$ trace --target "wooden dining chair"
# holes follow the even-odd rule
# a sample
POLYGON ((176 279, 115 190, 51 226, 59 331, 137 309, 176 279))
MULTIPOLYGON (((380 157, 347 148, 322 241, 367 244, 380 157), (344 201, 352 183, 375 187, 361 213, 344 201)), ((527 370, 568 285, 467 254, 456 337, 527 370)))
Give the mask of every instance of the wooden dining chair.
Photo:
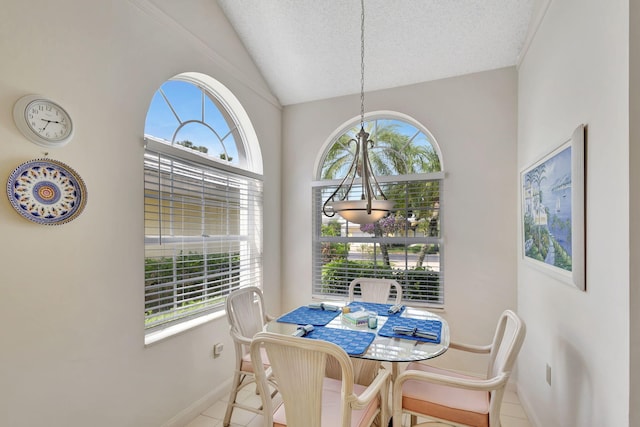
POLYGON ((388 303, 391 296, 391 288, 393 287, 395 291, 395 300, 392 304, 401 304, 403 294, 401 285, 396 281, 392 279, 368 278, 363 277, 352 280, 349 286, 349 302, 356 300, 356 289, 359 289, 361 295, 360 300, 367 302, 378 303, 388 303))
MULTIPOLYGON (((263 326, 274 318, 265 313, 263 293, 260 289, 252 286, 239 289, 232 292, 227 296, 226 303, 227 319, 230 326, 230 334, 233 340, 236 358, 231 390, 223 423, 223 427, 228 427, 234 408, 239 408, 256 413, 262 413, 262 408, 249 406, 237 401, 238 392, 249 384, 255 383, 254 371, 255 367, 250 354, 250 346, 254 335, 263 330, 263 326)), ((269 359, 265 356, 261 359, 265 369, 269 368, 269 359)))
POLYGON ((466 375, 453 371, 432 367, 425 364, 414 362, 409 364, 406 370, 395 379, 393 389, 393 427, 402 427, 402 413, 411 413, 411 427, 417 422, 417 415, 476 427, 500 427, 500 410, 506 385, 525 337, 526 331, 524 322, 512 310, 505 310, 500 318, 491 345, 479 346, 452 342, 449 347, 472 353, 483 353, 489 355, 486 375, 482 378, 466 375))
POLYGON ((390 373, 381 370, 369 386, 355 384, 351 360, 345 351, 337 345, 326 341, 262 332, 255 336, 251 345, 251 356, 255 362, 255 373, 258 387, 263 403, 264 426, 289 427, 367 427, 377 421, 377 425, 386 427, 388 420, 388 399, 390 373), (276 405, 268 392, 267 372, 259 360, 263 360, 266 352, 283 401, 276 405), (337 360, 341 369, 341 381, 325 377, 325 365, 329 358, 337 360))

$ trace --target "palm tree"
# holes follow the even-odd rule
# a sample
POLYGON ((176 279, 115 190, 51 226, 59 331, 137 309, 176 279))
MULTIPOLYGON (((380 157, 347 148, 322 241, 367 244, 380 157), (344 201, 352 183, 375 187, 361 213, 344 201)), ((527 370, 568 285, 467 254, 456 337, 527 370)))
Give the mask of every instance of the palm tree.
MULTIPOLYGON (((414 127, 415 132, 410 135, 400 129, 401 125, 398 121, 374 121, 365 123, 366 130, 375 142, 369 151, 369 158, 375 176, 392 175, 402 175, 433 172, 441 170, 438 154, 430 143, 417 143, 417 138, 424 135, 414 127)), ((397 212, 411 213, 418 223, 423 222, 427 232, 430 220, 437 217, 438 210, 433 206, 439 199, 439 191, 438 184, 434 182, 417 182, 404 185, 387 185, 383 190, 387 198, 394 201, 397 212)), ((334 179, 345 175, 353 159, 356 144, 349 142, 360 129, 355 127, 340 137, 330 148, 324 161, 321 175, 322 179, 334 179)), ((388 248, 386 244, 380 244, 384 265, 389 265, 388 248)), ((418 267, 422 264, 428 246, 426 243, 421 249, 418 267)), ((381 237, 383 233, 383 227, 373 226, 374 236, 381 237)), ((408 222, 403 232, 409 232, 408 222)))

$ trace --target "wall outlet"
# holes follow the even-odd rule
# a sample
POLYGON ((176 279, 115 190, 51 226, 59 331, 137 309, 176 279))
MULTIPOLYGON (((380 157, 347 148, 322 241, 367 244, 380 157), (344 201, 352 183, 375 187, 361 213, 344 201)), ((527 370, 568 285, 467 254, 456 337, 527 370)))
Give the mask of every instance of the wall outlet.
POLYGON ((546 381, 550 387, 551 385, 551 377, 552 373, 551 370, 551 366, 548 364, 546 364, 546 381))
POLYGON ((213 347, 213 353, 214 357, 218 357, 222 352, 224 348, 224 347, 223 343, 215 343, 213 347))

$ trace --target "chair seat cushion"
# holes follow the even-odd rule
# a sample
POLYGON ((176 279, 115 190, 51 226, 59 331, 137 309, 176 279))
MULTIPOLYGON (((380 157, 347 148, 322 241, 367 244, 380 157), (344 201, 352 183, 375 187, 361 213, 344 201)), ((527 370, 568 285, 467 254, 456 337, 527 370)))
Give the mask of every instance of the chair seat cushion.
MULTIPOLYGON (((249 352, 242 357, 241 371, 246 372, 254 372, 250 355, 249 352)), ((260 350, 262 360, 265 367, 266 368, 270 366, 267 354, 263 347, 260 350)))
MULTIPOLYGON (((341 389, 341 381, 329 378, 325 378, 323 382, 322 405, 322 427, 335 427, 341 425, 341 406, 342 402, 341 389)), ((351 427, 361 427, 369 425, 369 421, 375 416, 380 406, 379 397, 372 400, 366 408, 359 410, 352 410, 351 427)), ((287 427, 284 404, 281 404, 276 410, 273 417, 274 427, 287 427)), ((354 384, 354 393, 358 395, 362 393, 366 388, 365 386, 354 384)))
MULTIPOLYGON (((402 405, 405 410, 419 414, 423 414, 472 426, 489 427, 489 405, 490 397, 489 392, 463 389, 416 380, 408 380, 404 383, 402 391, 403 395, 402 405)), ((407 370, 417 370, 461 378, 476 378, 466 375, 414 362, 407 365, 407 370)))

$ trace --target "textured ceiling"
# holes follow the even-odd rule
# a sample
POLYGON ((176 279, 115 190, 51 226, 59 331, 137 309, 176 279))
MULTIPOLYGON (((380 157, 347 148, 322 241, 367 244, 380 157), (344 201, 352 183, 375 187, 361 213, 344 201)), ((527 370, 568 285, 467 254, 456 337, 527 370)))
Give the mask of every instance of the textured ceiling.
MULTIPOLYGON (((515 65, 524 44, 532 14, 534 0, 365 0, 365 92, 515 65)), ((356 93, 360 92, 360 0, 217 0, 276 96, 285 105, 356 93)))

